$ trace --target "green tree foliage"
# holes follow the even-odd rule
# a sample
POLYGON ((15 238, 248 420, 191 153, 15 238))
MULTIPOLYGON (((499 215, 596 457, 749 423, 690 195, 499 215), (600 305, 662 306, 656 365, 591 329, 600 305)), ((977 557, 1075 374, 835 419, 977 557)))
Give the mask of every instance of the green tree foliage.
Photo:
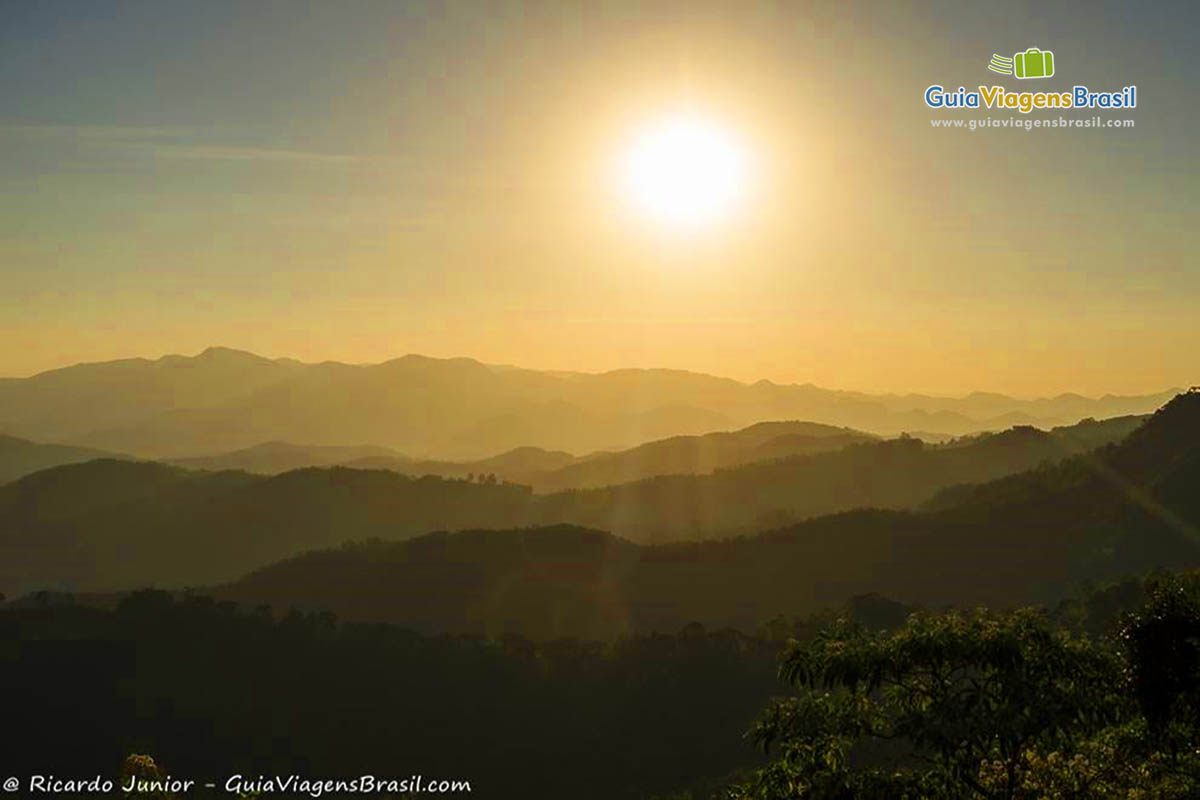
POLYGON ((1129 683, 1142 712, 1146 726, 1146 737, 1163 769, 1191 786, 1200 788, 1200 572, 1183 577, 1167 576, 1156 579, 1150 588, 1150 597, 1145 607, 1128 619, 1121 634, 1128 661, 1129 683))
POLYGON ((1033 611, 1007 615, 975 614, 915 615, 898 633, 875 633, 843 621, 787 651, 780 676, 802 690, 797 696, 776 702, 752 733, 763 748, 779 747, 782 757, 763 773, 749 796, 848 797, 876 796, 917 797, 932 790, 945 794, 957 788, 973 789, 988 797, 979 780, 980 763, 996 761, 1016 780, 1021 755, 1033 745, 1068 746, 1077 732, 1098 729, 1118 717, 1120 702, 1113 692, 1119 666, 1112 654, 1052 628, 1033 611))
POLYGON ((751 780, 730 790, 729 797, 741 800, 873 798, 979 798, 1011 800, 1015 798, 1188 798, 1200 791, 1200 580, 1194 577, 1155 579, 1145 608, 1127 619, 1118 639, 1095 640, 1065 631, 1040 612, 914 614, 898 631, 878 632, 841 619, 804 642, 792 642, 783 659, 779 675, 797 690, 796 694, 773 702, 749 736, 775 758, 751 780))

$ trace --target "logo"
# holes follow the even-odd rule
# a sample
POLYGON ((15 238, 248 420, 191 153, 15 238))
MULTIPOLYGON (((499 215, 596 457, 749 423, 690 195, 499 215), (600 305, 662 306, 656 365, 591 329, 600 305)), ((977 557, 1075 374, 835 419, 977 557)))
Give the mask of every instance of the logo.
POLYGON ((989 70, 1002 74, 1009 75, 1013 75, 1013 59, 993 54, 992 59, 988 67, 989 70))
MULTIPOLYGON (((936 109, 993 110, 1010 110, 1023 114, 1071 109, 1133 109, 1137 107, 1137 85, 1131 85, 1104 91, 1095 91, 1083 84, 1072 85, 1069 90, 1062 89, 1050 91, 1010 91, 999 85, 980 85, 972 89, 959 84, 956 90, 947 88, 955 83, 929 85, 925 91, 924 100, 927 107, 936 109)), ((1010 57, 993 54, 986 69, 998 74, 1011 76, 1021 80, 1050 78, 1056 75, 1056 58, 1052 51, 1031 47, 1010 57)))
POLYGON ((1019 79, 1031 79, 1052 77, 1055 72, 1055 61, 1053 52, 1040 50, 1034 46, 1025 51, 1017 53, 1011 58, 993 54, 987 69, 1000 74, 1011 75, 1019 79))

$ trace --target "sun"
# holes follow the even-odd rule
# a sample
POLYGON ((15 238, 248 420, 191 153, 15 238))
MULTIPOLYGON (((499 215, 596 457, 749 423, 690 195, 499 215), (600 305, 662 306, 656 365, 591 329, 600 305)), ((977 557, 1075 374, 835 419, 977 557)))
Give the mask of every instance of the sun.
POLYGON ((638 131, 623 154, 619 172, 621 188, 634 209, 646 218, 673 230, 696 231, 730 219, 744 202, 749 178, 749 157, 744 147, 730 131, 713 120, 694 113, 678 113, 657 120, 638 131))

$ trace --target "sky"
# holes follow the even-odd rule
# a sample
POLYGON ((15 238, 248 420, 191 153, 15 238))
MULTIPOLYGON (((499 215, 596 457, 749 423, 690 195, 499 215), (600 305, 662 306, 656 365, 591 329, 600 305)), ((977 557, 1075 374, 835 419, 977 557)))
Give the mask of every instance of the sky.
MULTIPOLYGON (((1016 3, 272 2, 0 2, 0 363, 0 376, 22 376, 78 362, 201 351, 212 344, 311 361, 375 362, 412 353, 549 369, 682 368, 727 376, 861 390, 960 394, 981 389, 1019 395, 1135 393, 1196 384, 1200 346, 1195 32, 1200 14, 1195 3, 1016 3), (720 124, 752 158, 752 177, 737 212, 701 230, 674 231, 636 214, 616 179, 622 154, 652 121, 683 110, 720 124), (1137 109, 1101 112, 1104 119, 1133 119, 1133 129, 933 129, 931 119, 1021 117, 1010 111, 933 111, 922 100, 931 83, 954 88, 998 84, 1011 91, 1138 88, 1137 109), (1054 51, 1056 76, 1038 82, 1002 78, 985 70, 990 57, 1033 47, 1054 51)), ((1066 111, 1030 116, 1086 118, 1098 112, 1066 111)))

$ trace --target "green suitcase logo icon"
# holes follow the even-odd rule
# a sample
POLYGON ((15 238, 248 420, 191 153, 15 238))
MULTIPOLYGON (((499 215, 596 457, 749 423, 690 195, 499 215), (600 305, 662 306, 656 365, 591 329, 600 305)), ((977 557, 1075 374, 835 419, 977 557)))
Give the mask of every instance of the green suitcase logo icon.
POLYGON ((1052 51, 1042 51, 1035 47, 1031 47, 1023 53, 1014 54, 1014 75, 1019 79, 1047 78, 1054 75, 1054 59, 1052 51))

